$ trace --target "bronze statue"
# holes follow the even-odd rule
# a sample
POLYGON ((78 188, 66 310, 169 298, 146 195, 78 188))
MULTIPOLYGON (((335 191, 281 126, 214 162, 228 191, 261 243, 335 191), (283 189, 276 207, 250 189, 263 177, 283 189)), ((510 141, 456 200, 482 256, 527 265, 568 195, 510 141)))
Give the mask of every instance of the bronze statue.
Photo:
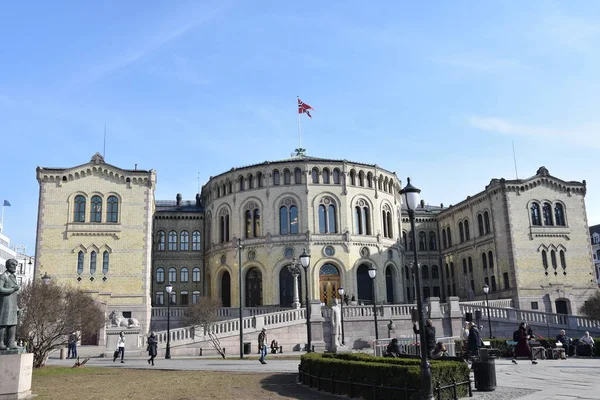
POLYGON ((19 287, 15 273, 19 263, 14 259, 10 259, 6 261, 6 271, 0 275, 0 350, 13 349, 17 349, 17 344, 15 338, 18 319, 18 313, 17 294, 19 287), (5 338, 6 332, 8 339, 5 343, 5 338))

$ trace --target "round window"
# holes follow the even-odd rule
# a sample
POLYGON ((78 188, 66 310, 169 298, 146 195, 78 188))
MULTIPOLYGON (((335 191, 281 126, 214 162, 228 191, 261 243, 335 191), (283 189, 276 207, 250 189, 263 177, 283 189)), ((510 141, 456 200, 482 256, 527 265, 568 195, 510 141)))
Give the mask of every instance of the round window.
POLYGON ((361 256, 364 257, 368 257, 370 254, 369 248, 367 247, 363 247, 360 251, 361 256))
POLYGON ((324 250, 325 255, 330 257, 334 256, 335 252, 335 250, 333 246, 326 246, 324 250))

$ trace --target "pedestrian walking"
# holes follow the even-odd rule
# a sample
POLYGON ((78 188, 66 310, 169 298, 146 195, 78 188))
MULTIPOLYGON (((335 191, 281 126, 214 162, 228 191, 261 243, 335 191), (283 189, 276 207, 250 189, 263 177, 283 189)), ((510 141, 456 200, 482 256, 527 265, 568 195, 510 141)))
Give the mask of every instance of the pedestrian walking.
POLYGON ((261 355, 259 359, 260 363, 263 364, 267 364, 264 360, 267 354, 267 350, 266 341, 267 341, 266 328, 263 327, 261 331, 258 336, 258 347, 261 355))
POLYGON ((514 332, 513 336, 513 340, 517 342, 515 349, 515 354, 512 360, 513 364, 517 364, 516 357, 525 357, 531 360, 532 364, 537 364, 537 362, 533 355, 528 341, 531 337, 527 333, 527 325, 524 321, 520 325, 518 330, 514 332))
POLYGON ((79 339, 77 333, 73 332, 69 335, 68 340, 68 348, 67 359, 72 358, 72 359, 76 359, 78 354, 77 353, 77 343, 79 339))
POLYGON ((124 363, 124 355, 125 343, 124 332, 120 332, 119 337, 117 343, 117 352, 116 350, 113 358, 113 362, 117 361, 116 360, 119 356, 120 354, 121 359, 121 363, 124 363))
POLYGON ((150 336, 147 339, 147 350, 150 357, 147 362, 153 366, 154 366, 154 360, 157 355, 157 353, 158 343, 154 332, 151 332, 150 336))

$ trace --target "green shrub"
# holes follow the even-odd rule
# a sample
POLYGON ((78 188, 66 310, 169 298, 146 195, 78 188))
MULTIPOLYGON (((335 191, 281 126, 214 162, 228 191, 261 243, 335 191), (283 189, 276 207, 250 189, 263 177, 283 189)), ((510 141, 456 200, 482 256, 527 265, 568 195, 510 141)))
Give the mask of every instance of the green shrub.
MULTIPOLYGON (((385 358, 364 354, 349 353, 331 354, 309 353, 301 357, 300 369, 304 372, 321 378, 321 389, 358 397, 373 399, 375 395, 373 387, 356 385, 361 384, 384 386, 396 388, 405 388, 407 392, 382 388, 377 388, 377 399, 403 399, 408 400, 420 398, 420 359, 385 358), (331 383, 332 380, 343 381, 348 383, 331 383)), ((452 384, 453 380, 457 382, 463 382, 469 380, 469 366, 463 362, 439 360, 431 360, 431 367, 432 381, 434 387, 452 384)), ((467 395, 467 386, 460 386, 457 391, 461 397, 467 395)), ((451 398, 451 390, 446 390, 444 398, 451 398)), ((311 386, 318 386, 314 381, 311 386)))

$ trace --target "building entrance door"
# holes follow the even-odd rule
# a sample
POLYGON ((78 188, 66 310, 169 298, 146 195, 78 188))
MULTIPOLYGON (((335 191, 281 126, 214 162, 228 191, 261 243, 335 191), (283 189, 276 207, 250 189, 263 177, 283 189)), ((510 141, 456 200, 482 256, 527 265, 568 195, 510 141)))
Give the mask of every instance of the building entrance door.
POLYGON ((321 302, 327 305, 331 305, 332 300, 334 297, 338 297, 338 290, 341 284, 341 280, 339 272, 336 266, 332 264, 328 263, 323 265, 320 269, 319 274, 319 295, 321 302))

